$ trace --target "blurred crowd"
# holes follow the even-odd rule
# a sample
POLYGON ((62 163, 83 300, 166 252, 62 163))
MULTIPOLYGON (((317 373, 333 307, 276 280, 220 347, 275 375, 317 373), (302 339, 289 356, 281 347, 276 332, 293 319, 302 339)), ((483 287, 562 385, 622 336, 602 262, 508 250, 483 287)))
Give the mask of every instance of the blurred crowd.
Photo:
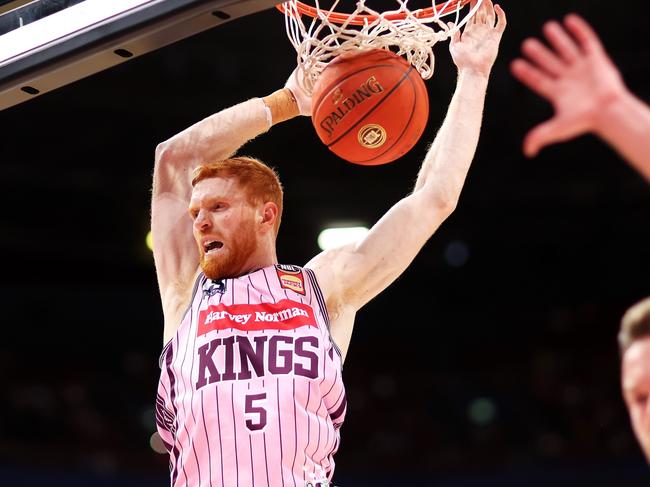
MULTIPOLYGON (((609 311, 594 306, 584 310, 555 312, 547 329, 531 342, 504 339, 496 335, 489 340, 444 336, 432 345, 426 340, 418 343, 406 337, 371 333, 367 326, 353 342, 351 355, 343 368, 350 402, 338 457, 338 475, 409 473, 429 478, 461 474, 555 467, 587 468, 591 465, 643 464, 619 391, 616 342, 582 339, 586 328, 598 323, 598 316, 609 318, 609 311)), ((62 360, 63 366, 52 367, 48 360, 67 353, 62 345, 53 345, 49 352, 37 354, 41 361, 29 359, 25 352, 4 348, 0 354, 0 366, 4 372, 5 400, 1 402, 0 453, 3 465, 90 470, 100 475, 127 472, 166 476, 168 455, 156 453, 150 439, 155 430, 153 405, 158 374, 156 350, 115 350, 84 358, 86 363, 62 360)))

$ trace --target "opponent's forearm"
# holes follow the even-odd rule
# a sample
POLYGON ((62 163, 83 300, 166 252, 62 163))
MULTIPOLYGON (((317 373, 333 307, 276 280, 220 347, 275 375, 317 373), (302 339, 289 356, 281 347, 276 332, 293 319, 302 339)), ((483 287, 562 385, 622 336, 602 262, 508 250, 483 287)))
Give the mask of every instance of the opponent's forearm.
POLYGON ((627 90, 604 107, 600 114, 595 133, 611 146, 650 182, 650 107, 627 90))
POLYGON ((452 99, 445 119, 431 147, 419 172, 414 191, 420 190, 425 186, 439 205, 455 207, 477 147, 480 131, 486 91, 488 82, 487 76, 471 71, 460 71, 457 87, 452 99))

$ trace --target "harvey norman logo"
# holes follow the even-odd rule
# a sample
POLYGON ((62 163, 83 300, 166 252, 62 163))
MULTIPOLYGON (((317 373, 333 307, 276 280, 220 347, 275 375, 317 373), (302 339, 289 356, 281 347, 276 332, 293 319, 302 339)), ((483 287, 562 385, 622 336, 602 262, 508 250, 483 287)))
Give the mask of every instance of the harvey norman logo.
POLYGON ((221 330, 229 328, 233 328, 244 331, 251 331, 271 329, 280 330, 288 330, 306 326, 317 327, 312 307, 301 303, 285 299, 275 303, 264 303, 251 305, 247 304, 242 304, 226 306, 222 304, 210 306, 200 312, 197 332, 199 336, 214 330, 221 330))

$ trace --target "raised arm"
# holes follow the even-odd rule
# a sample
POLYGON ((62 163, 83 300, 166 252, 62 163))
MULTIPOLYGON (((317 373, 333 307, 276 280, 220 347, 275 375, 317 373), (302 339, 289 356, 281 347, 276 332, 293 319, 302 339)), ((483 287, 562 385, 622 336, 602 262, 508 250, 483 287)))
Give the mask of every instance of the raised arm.
POLYGON ((488 79, 506 23, 505 12, 498 6, 493 6, 490 0, 485 0, 474 18, 451 42, 450 50, 458 69, 458 82, 445 119, 421 167, 413 192, 393 206, 373 227, 364 239, 356 243, 318 254, 307 266, 315 270, 326 300, 332 323, 334 337, 345 354, 351 331, 352 319, 338 319, 342 316, 353 316, 355 312, 389 285, 404 271, 430 237, 455 208, 477 146, 488 79))
POLYGON ((298 115, 300 110, 291 90, 285 87, 264 98, 254 98, 214 114, 193 125, 160 144, 156 147, 152 195, 151 220, 155 263, 165 322, 165 341, 172 335, 178 325, 191 293, 193 282, 198 270, 199 256, 192 232, 192 224, 188 214, 188 205, 191 194, 191 172, 200 163, 227 158, 249 140, 268 130, 270 126, 298 115))
POLYGON ((569 14, 564 21, 564 26, 554 20, 545 24, 544 33, 551 47, 534 38, 525 39, 521 49, 525 57, 514 60, 511 66, 513 75, 532 90, 553 104, 555 111, 554 117, 532 129, 524 139, 524 153, 530 157, 535 156, 545 145, 566 141, 586 133, 593 133, 601 138, 612 147, 650 182, 650 107, 631 93, 625 85, 619 72, 607 54, 598 36, 587 22, 576 14, 569 14))

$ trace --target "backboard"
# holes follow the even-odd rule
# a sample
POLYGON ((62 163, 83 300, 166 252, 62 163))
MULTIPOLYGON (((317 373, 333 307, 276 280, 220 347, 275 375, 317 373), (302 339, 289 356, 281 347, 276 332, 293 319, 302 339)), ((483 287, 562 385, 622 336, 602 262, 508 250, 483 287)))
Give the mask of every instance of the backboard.
POLYGON ((273 7, 278 0, 38 0, 30 2, 23 0, 0 0, 0 110, 19 104, 37 96, 159 48, 242 16, 273 7))

